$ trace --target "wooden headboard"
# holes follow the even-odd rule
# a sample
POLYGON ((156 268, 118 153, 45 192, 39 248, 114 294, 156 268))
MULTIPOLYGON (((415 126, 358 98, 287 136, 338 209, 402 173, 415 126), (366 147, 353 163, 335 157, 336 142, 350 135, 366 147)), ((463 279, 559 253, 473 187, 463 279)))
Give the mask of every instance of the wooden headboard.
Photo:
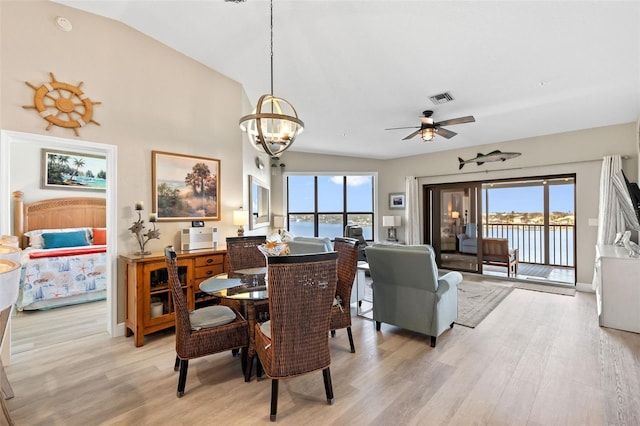
POLYGON ((23 200, 23 193, 19 191, 14 191, 14 235, 18 237, 21 248, 26 247, 28 238, 24 236, 24 233, 31 230, 44 229, 88 227, 106 227, 106 199, 102 198, 82 197, 54 198, 25 204, 23 200))

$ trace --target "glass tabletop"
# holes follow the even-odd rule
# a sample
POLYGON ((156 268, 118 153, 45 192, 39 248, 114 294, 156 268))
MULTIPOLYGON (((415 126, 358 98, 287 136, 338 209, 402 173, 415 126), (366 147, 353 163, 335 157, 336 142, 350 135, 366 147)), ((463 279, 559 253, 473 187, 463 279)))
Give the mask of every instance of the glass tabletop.
POLYGON ((220 274, 202 281, 199 286, 200 291, 222 298, 241 300, 258 300, 267 299, 268 295, 265 278, 267 267, 261 268, 252 268, 234 271, 227 273, 220 274))

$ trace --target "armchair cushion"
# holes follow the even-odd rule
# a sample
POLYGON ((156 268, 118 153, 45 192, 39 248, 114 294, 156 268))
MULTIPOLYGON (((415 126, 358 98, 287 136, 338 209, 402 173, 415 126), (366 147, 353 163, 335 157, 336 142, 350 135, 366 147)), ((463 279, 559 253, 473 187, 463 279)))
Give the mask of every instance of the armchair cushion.
POLYGON ((198 309, 190 312, 191 330, 199 330, 205 328, 211 328, 230 323, 236 319, 236 314, 232 309, 226 306, 216 305, 198 309))

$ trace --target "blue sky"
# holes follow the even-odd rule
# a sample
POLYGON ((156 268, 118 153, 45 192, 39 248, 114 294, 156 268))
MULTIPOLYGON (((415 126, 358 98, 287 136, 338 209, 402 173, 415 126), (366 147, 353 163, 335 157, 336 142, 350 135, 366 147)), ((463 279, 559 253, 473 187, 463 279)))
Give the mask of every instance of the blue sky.
MULTIPOLYGON (((535 213, 543 211, 543 186, 537 186, 535 187, 505 188, 499 188, 489 189, 489 213, 504 212, 524 212, 535 213)), ((550 186, 550 211, 570 212, 574 212, 574 184, 568 184, 566 185, 554 185, 550 186)))

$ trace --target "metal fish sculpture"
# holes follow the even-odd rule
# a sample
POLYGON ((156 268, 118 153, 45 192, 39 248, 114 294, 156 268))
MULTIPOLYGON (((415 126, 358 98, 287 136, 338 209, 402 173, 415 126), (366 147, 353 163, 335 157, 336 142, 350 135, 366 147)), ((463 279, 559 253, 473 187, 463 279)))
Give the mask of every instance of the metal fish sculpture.
POLYGON ((521 155, 521 153, 517 152, 501 152, 500 150, 496 150, 487 154, 478 153, 476 157, 468 160, 464 160, 458 156, 459 164, 459 170, 463 168, 465 164, 474 162, 478 165, 482 165, 486 162, 505 161, 508 159, 512 159, 521 155))

